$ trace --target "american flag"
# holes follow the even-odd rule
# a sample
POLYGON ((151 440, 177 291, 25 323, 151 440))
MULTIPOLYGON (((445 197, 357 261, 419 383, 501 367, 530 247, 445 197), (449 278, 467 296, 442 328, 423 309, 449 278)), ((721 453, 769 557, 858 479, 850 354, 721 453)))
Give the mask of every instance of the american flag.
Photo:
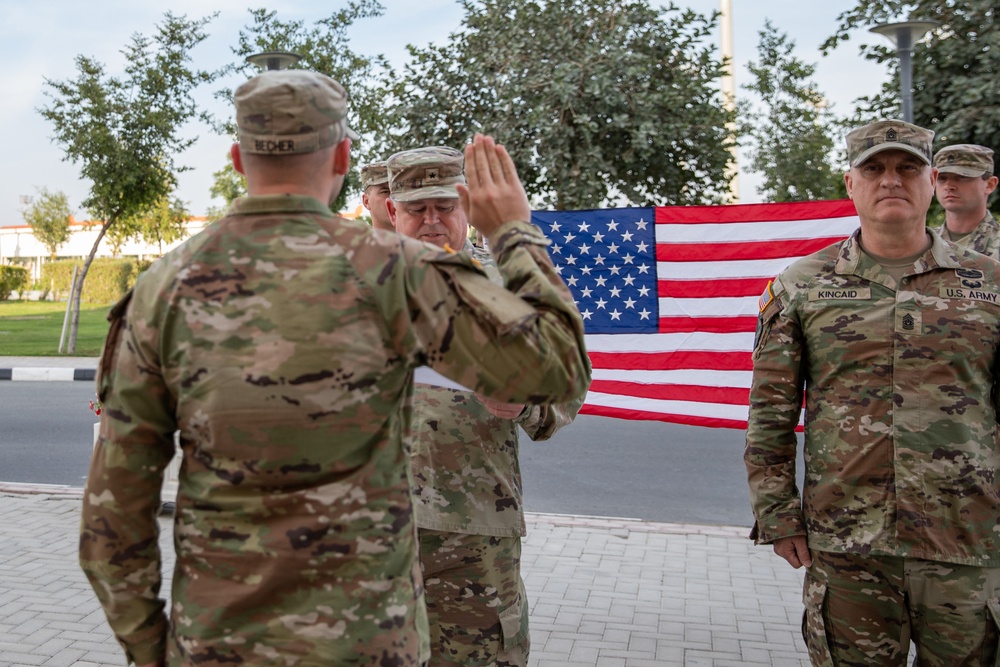
POLYGON ((581 414, 727 428, 746 429, 752 366, 751 356, 759 299, 768 282, 789 263, 849 236, 860 224, 851 200, 803 203, 634 208, 533 212, 532 219, 552 241, 550 255, 575 297, 585 322, 587 346, 593 367, 593 380, 581 414))

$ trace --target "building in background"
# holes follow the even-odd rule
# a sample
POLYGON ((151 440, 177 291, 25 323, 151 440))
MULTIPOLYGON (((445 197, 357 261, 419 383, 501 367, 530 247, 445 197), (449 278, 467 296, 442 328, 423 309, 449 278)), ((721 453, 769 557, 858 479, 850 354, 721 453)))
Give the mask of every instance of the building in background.
MULTIPOLYGON (((0 227, 0 265, 15 264, 29 269, 32 283, 40 280, 42 263, 50 260, 49 251, 34 235, 30 225, 0 227)), ((97 221, 78 221, 70 217, 70 239, 57 250, 56 259, 84 258, 90 253, 101 227, 101 223, 97 221)), ((110 243, 106 236, 101 242, 95 257, 137 257, 141 259, 157 257, 182 243, 184 239, 162 244, 162 251, 158 244, 134 240, 125 241, 117 255, 113 255, 110 243)), ((185 239, 205 228, 211 221, 206 217, 191 217, 185 224, 187 233, 185 239)))

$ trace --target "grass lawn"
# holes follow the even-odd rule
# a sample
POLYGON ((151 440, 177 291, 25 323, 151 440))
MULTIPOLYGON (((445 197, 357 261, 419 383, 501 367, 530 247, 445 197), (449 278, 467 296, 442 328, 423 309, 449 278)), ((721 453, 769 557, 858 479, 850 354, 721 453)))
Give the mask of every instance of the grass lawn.
MULTIPOLYGON (((59 342, 66 310, 66 302, 16 301, 0 301, 0 356, 58 356, 59 342)), ((81 309, 75 356, 98 356, 109 327, 106 317, 112 305, 81 304, 81 309)), ((69 327, 67 323, 67 339, 69 327)))

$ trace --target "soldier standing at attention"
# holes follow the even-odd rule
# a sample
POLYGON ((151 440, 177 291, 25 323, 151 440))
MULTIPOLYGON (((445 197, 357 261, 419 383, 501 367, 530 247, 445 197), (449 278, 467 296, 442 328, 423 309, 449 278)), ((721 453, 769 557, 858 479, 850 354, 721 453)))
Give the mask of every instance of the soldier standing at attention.
POLYGON ((238 665, 413 667, 428 659, 426 621, 404 438, 409 427, 414 368, 425 366, 497 400, 533 403, 570 400, 585 390, 589 377, 581 317, 547 257, 545 237, 529 223, 529 204, 509 155, 488 137, 478 136, 466 149, 471 183, 459 193, 472 221, 487 237, 510 291, 493 284, 472 260, 334 216, 328 209, 350 167, 346 94, 337 81, 305 70, 266 71, 238 88, 234 96, 240 142, 231 149, 235 168, 246 176, 249 196, 236 202, 225 217, 163 257, 140 276, 131 296, 115 307, 96 382, 105 408, 83 500, 80 561, 130 662, 151 666, 231 667, 238 665), (172 455, 174 430, 179 430, 183 454, 174 524, 176 558, 168 619, 161 593, 157 515, 162 474, 172 455))
POLYGON ((362 202, 364 206, 370 213, 373 228, 388 231, 394 231, 386 206, 386 201, 389 196, 388 176, 385 161, 377 161, 365 165, 361 168, 362 190, 362 202))
MULTIPOLYGON (((571 403, 535 405, 501 403, 451 383, 428 369, 417 369, 413 406, 412 466, 415 512, 430 631, 431 659, 428 667, 473 666, 526 667, 529 653, 528 605, 520 572, 521 538, 525 533, 517 430, 520 425, 533 440, 543 440, 574 419, 582 404, 583 394, 571 403)), ((458 187, 465 183, 462 152, 446 147, 428 147, 396 153, 387 160, 391 194, 388 209, 398 233, 431 243, 450 252, 462 250, 477 261, 496 284, 504 283, 489 252, 473 246, 468 239, 469 223, 459 200, 458 187)))
POLYGON ((936 189, 937 200, 945 210, 945 224, 938 230, 942 238, 1000 260, 1000 227, 987 210, 988 197, 997 187, 998 179, 994 174, 993 149, 967 143, 943 147, 933 158, 938 174, 936 189))
POLYGON ((936 181, 930 158, 933 132, 898 120, 882 120, 852 131, 846 136, 850 169, 844 180, 860 219, 860 229, 850 238, 793 263, 768 286, 763 295, 756 339, 745 458, 755 522, 751 537, 772 547, 795 568, 805 565, 803 633, 813 665, 904 667, 911 639, 917 644, 917 665, 995 665, 998 658, 1000 604, 1000 452, 997 423, 1000 332, 1000 262, 947 243, 924 225, 936 181), (796 431, 805 391, 805 480, 801 498, 796 483, 796 431))

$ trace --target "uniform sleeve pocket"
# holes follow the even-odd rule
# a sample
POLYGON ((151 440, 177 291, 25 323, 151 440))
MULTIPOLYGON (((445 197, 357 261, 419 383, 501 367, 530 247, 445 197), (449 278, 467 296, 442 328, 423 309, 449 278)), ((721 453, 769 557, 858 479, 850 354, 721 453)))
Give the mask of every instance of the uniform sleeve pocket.
POLYGON ((522 596, 518 595, 516 601, 500 613, 499 618, 503 640, 504 649, 509 650, 523 642, 528 637, 529 617, 527 606, 522 596))
POLYGON ((487 322, 494 332, 501 336, 520 329, 528 323, 533 322, 537 316, 537 311, 517 295, 492 283, 481 267, 476 266, 473 259, 464 253, 452 255, 442 255, 428 258, 428 262, 440 271, 465 305, 477 313, 477 320, 487 322), (469 274, 457 279, 460 272, 469 274))
POLYGON ((812 665, 816 667, 835 667, 829 650, 828 637, 825 625, 825 614, 827 591, 826 583, 815 579, 807 572, 803 595, 804 609, 802 623, 802 635, 806 644, 812 665))

